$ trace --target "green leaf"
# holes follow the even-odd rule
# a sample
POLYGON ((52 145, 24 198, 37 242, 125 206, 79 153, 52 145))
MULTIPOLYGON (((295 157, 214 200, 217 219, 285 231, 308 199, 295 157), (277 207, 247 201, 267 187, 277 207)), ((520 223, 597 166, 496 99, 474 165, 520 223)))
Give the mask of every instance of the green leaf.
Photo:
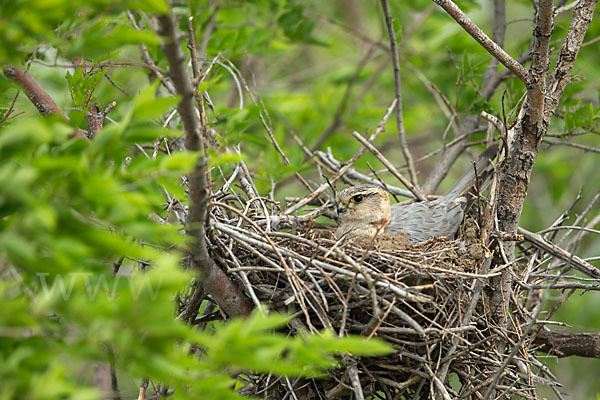
POLYGON ((229 164, 234 164, 239 162, 243 160, 243 156, 239 154, 232 152, 226 152, 219 154, 214 153, 214 152, 209 150, 209 165, 212 167, 217 166, 221 166, 229 164))
POLYGON ((197 162, 198 158, 201 154, 191 152, 180 152, 174 153, 161 159, 160 164, 160 171, 175 171, 181 174, 185 174, 191 170, 197 162))
POLYGON ((176 106, 181 98, 178 97, 161 97, 145 100, 140 98, 136 98, 134 110, 134 118, 138 120, 148 120, 161 118, 169 110, 176 106))

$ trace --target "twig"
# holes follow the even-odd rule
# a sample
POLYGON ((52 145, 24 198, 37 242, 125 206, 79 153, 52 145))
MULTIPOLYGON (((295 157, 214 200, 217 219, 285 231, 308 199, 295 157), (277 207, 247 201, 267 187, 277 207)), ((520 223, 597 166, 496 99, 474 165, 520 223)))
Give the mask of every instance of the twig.
POLYGON ((523 235, 525 239, 541 249, 553 255, 579 271, 591 277, 600 278, 600 270, 577 256, 566 251, 552 243, 545 240, 541 235, 527 231, 523 228, 518 228, 518 233, 523 235))
POLYGON ((12 112, 13 114, 15 104, 19 96, 20 92, 21 91, 17 91, 17 92, 13 98, 9 107, 0 121, 0 125, 6 121, 15 117, 21 114, 23 114, 23 112, 21 112, 11 116, 12 112))
POLYGON ((422 194, 418 188, 416 187, 409 181, 401 175, 393 165, 380 153, 378 149, 373 146, 370 142, 357 132, 353 132, 352 134, 354 138, 355 138, 378 159, 395 177, 399 180, 414 194, 416 198, 422 201, 426 201, 426 197, 422 194))
MULTIPOLYGON (((313 193, 307 196, 296 204, 285 211, 286 215, 292 214, 327 190, 330 186, 326 183, 319 186, 313 193)), ((364 152, 367 149, 363 146, 338 170, 334 176, 330 178, 330 182, 333 184, 353 165, 364 152)), ((373 134, 368 138, 369 142, 373 141, 384 129, 385 124, 396 104, 396 100, 395 98, 382 119, 373 134)))
MULTIPOLYGON (((374 179, 357 171, 353 168, 349 168, 346 173, 346 175, 352 178, 363 182, 382 187, 383 188, 391 193, 413 199, 415 198, 414 194, 408 190, 404 189, 388 184, 386 184, 387 187, 382 186, 382 181, 381 183, 378 179, 374 179)), ((341 168, 342 164, 338 161, 330 154, 318 151, 316 152, 317 156, 332 169, 337 169, 341 168)))
MULTIPOLYGON (((167 72, 156 66, 149 63, 136 62, 128 61, 108 61, 104 62, 91 64, 82 63, 80 66, 87 69, 95 68, 99 68, 103 69, 107 68, 124 67, 128 67, 132 66, 144 68, 148 69, 154 72, 158 72, 164 75, 168 73, 167 72)), ((62 68, 69 69, 73 68, 73 64, 56 64, 58 63, 51 64, 43 62, 39 60, 33 60, 33 63, 39 64, 47 67, 58 68, 62 68)))
POLYGON ((455 3, 450 0, 432 0, 445 10, 450 16, 456 20, 458 24, 489 52, 493 56, 518 77, 522 82, 527 83, 529 80, 528 72, 518 61, 514 59, 492 40, 474 23, 458 7, 455 3))
POLYGON ((572 142, 566 140, 552 139, 548 138, 544 138, 543 142, 546 143, 553 145, 563 145, 575 148, 589 152, 600 153, 600 148, 597 148, 580 144, 572 142))
MULTIPOLYGON (((170 94, 174 95, 176 91, 171 82, 166 78, 161 70, 157 68, 155 62, 151 57, 148 50, 146 45, 142 43, 139 46, 141 56, 145 63, 151 67, 150 70, 154 75, 169 92, 170 94)), ((133 14, 128 10, 126 10, 126 14, 130 22, 135 30, 141 30, 137 23, 133 14)))
POLYGON ((364 400, 364 396, 360 382, 359 375, 358 377, 358 372, 356 360, 349 356, 343 357, 347 367, 347 371, 350 379, 356 400, 364 400))
POLYGON ((382 7, 386 23, 390 45, 391 56, 393 65, 395 87, 396 111, 396 116, 397 128, 400 139, 401 148, 408 167, 410 178, 413 186, 417 192, 421 192, 419 185, 413 158, 407 144, 403 117, 402 94, 401 88, 400 71, 398 53, 395 34, 388 2, 387 0, 380 0, 382 7))
POLYGON ((397 204, 399 200, 395 193, 391 192, 390 192, 389 187, 379 176, 377 172, 368 161, 366 163, 371 172, 376 178, 377 180, 383 188, 387 191, 391 193, 393 197, 397 204))

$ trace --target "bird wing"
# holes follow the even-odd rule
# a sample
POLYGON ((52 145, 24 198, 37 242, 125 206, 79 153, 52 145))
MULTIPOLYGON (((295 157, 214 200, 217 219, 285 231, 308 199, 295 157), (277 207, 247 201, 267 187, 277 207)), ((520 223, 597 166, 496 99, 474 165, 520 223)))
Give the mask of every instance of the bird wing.
MULTIPOLYGON (((498 150, 498 144, 493 144, 487 148, 484 152, 479 155, 476 164, 476 168, 479 176, 480 184, 480 188, 482 192, 491 181, 493 166, 491 162, 494 158, 498 150)), ((449 199, 457 198, 462 196, 474 185, 475 175, 475 170, 471 167, 464 176, 460 178, 457 182, 443 197, 449 199)))
POLYGON ((422 242, 435 236, 446 236, 454 239, 457 230, 463 218, 466 198, 462 197, 447 202, 442 198, 432 201, 419 202, 406 205, 400 204, 393 205, 391 208, 391 218, 390 222, 386 228, 386 232, 392 234, 400 232, 405 232, 412 243, 422 242))

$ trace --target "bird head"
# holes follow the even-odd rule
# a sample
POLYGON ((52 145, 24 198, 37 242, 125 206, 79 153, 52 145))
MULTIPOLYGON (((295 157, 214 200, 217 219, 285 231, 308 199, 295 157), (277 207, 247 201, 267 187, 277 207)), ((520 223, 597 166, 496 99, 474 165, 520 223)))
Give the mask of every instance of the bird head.
POLYGON ((350 187, 339 192, 336 197, 339 220, 340 225, 335 235, 339 237, 343 235, 360 236, 372 236, 378 231, 384 228, 389 223, 391 215, 389 198, 387 193, 379 187, 372 185, 363 184, 350 187))

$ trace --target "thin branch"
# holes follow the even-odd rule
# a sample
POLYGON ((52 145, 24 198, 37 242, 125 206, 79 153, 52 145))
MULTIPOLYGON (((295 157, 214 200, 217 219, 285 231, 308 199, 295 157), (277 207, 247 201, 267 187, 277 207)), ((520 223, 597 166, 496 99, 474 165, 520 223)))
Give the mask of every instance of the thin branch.
POLYGON ((573 14, 573 17, 550 78, 547 85, 547 94, 545 102, 544 119, 548 124, 558 106, 558 102, 571 78, 572 69, 586 33, 592 20, 598 0, 582 0, 577 5, 573 14))
POLYGON ((370 46, 366 53, 357 64, 353 74, 348 81, 342 94, 340 102, 334 114, 333 120, 325 130, 325 131, 320 134, 316 142, 312 147, 312 152, 319 150, 341 124, 343 115, 347 109, 348 103, 351 97, 351 93, 354 86, 358 80, 360 74, 371 59, 375 50, 376 46, 370 46))
POLYGON ((347 371, 351 382, 354 394, 356 400, 363 400, 365 399, 360 382, 358 374, 357 364, 355 360, 349 356, 343 357, 347 367, 347 371))
MULTIPOLYGON (((152 67, 150 70, 154 75, 169 92, 170 94, 175 95, 175 89, 172 84, 156 66, 155 62, 151 57, 148 50, 146 45, 142 43, 139 47, 142 59, 150 66, 152 67)), ((129 20, 135 30, 141 30, 136 21, 131 11, 127 10, 126 14, 129 20)))
MULTIPOLYGON (((4 69, 4 74, 10 79, 17 83, 22 88, 26 95, 37 109, 42 116, 56 115, 60 115, 65 121, 69 121, 69 118, 32 76, 26 71, 15 67, 9 66, 4 69)), ((87 137, 86 132, 77 128, 71 137, 85 138, 87 137)))
POLYGON ((600 148, 597 148, 580 144, 564 140, 553 139, 549 139, 548 137, 544 138, 543 142, 552 145, 563 145, 575 148, 589 152, 600 153, 600 148))
POLYGON ((419 189, 412 185, 410 181, 403 177, 391 163, 380 153, 378 149, 373 146, 370 142, 357 132, 353 132, 352 135, 382 163, 395 177, 399 180, 414 194, 416 198, 422 201, 426 201, 426 197, 421 193, 419 189))
MULTIPOLYGON (((387 184, 384 187, 381 182, 377 179, 372 178, 366 175, 359 172, 352 168, 347 170, 346 175, 347 176, 360 181, 370 184, 382 187, 386 190, 395 195, 399 195, 413 199, 415 198, 414 194, 408 190, 387 184)), ((320 160, 327 164, 330 168, 337 169, 341 168, 342 164, 338 161, 330 154, 318 151, 316 153, 320 160)))
MULTIPOLYGON (((149 63, 136 62, 128 61, 108 61, 104 62, 90 64, 82 63, 80 66, 87 69, 98 68, 103 69, 107 68, 126 67, 134 66, 148 69, 162 74, 166 74, 166 71, 149 63)), ((34 60, 31 62, 38 64, 48 67, 57 68, 62 68, 69 69, 73 68, 73 64, 59 64, 55 63, 51 64, 38 60, 34 60)))
POLYGON ((584 260, 573 254, 566 251, 552 243, 545 240, 541 235, 530 232, 522 228, 518 228, 518 233, 523 235, 525 239, 533 244, 537 247, 547 252, 588 276, 596 278, 600 278, 600 270, 584 260))
POLYGON ((408 169, 411 181, 418 193, 421 192, 418 182, 414 161, 407 144, 406 135, 403 119, 403 115, 402 96, 399 61, 398 52, 393 24, 388 2, 387 0, 381 0, 381 3, 384 14, 390 43, 390 48, 393 66, 394 75, 396 106, 396 116, 397 128, 400 139, 401 148, 408 167, 408 169))
POLYGON ((194 241, 189 247, 190 256, 192 264, 199 272, 206 292, 211 294, 215 300, 224 311, 231 316, 248 315, 252 309, 252 303, 214 262, 208 253, 206 241, 206 230, 205 225, 209 195, 208 191, 207 166, 201 137, 204 129, 201 125, 194 104, 194 89, 185 64, 185 58, 180 49, 175 28, 177 24, 173 15, 169 14, 159 16, 159 34, 165 39, 162 48, 169 65, 169 72, 176 90, 181 97, 178 110, 186 135, 186 148, 190 151, 196 151, 198 155, 198 161, 192 172, 188 175, 190 204, 188 222, 186 229, 187 233, 194 241))
MULTIPOLYGON (((292 214, 327 190, 330 186, 326 183, 323 183, 312 193, 307 196, 296 204, 285 211, 286 216, 292 214)), ((330 180, 331 184, 335 183, 358 159, 363 154, 367 147, 362 146, 336 173, 330 180)), ((382 119, 373 134, 368 138, 369 142, 373 141, 384 129, 384 126, 396 104, 397 100, 395 98, 382 119)))
POLYGON ((9 120, 23 113, 23 112, 18 113, 14 115, 10 115, 14 112, 14 107, 17 100, 21 92, 17 90, 17 92, 13 98, 9 107, 0 121, 0 125, 8 120, 9 120))
MULTIPOLYGON (((507 24, 506 21, 506 7, 505 0, 494 0, 494 17, 493 40, 499 47, 503 48, 507 24)), ((485 94, 486 90, 490 90, 494 83, 494 76, 496 75, 498 67, 498 61, 496 58, 492 58, 488 64, 484 76, 484 81, 482 90, 485 94)))
POLYGON ((458 24, 489 52, 493 56, 518 77, 523 82, 527 84, 528 80, 528 73, 526 69, 486 35, 481 29, 462 12, 455 3, 450 0, 432 0, 445 10, 450 16, 456 20, 458 24))

